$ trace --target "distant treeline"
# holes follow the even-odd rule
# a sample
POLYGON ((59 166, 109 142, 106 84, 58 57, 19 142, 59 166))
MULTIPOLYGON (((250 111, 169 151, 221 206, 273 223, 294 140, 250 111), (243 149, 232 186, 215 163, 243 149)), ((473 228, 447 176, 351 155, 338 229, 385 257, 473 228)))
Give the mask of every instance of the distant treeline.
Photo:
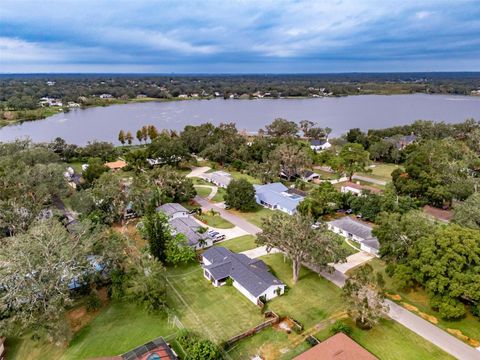
POLYGON ((102 105, 96 100, 100 94, 110 94, 113 98, 123 100, 134 99, 139 95, 151 98, 164 99, 175 98, 180 95, 195 96, 201 98, 220 97, 228 97, 233 94, 246 97, 258 92, 263 94, 267 93, 269 97, 302 97, 328 94, 335 96, 370 94, 382 94, 437 93, 467 95, 480 88, 480 73, 348 73, 344 74, 306 74, 284 75, 130 75, 108 74, 97 75, 89 74, 43 74, 21 75, 0 75, 0 107, 4 110, 17 110, 34 109, 38 107, 40 98, 47 97, 77 102, 81 97, 84 105, 102 105))

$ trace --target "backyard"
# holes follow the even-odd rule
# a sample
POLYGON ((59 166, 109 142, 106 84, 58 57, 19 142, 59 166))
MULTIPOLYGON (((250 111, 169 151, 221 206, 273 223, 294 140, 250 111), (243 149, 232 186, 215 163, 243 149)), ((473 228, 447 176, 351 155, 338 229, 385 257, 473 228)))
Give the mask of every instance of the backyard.
POLYGON ((396 164, 383 163, 381 164, 374 164, 374 167, 370 168, 372 170, 371 172, 361 173, 357 173, 358 175, 370 177, 379 180, 381 180, 389 182, 392 180, 391 175, 392 172, 398 168, 400 168, 400 166, 396 164))

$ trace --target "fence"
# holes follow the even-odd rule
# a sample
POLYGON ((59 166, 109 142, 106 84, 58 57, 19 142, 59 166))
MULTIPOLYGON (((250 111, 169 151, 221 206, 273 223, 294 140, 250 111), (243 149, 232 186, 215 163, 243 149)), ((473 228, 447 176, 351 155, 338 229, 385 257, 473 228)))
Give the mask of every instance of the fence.
POLYGON ((226 349, 230 348, 233 344, 242 339, 248 337, 257 333, 266 328, 279 323, 280 322, 280 318, 276 313, 272 311, 268 311, 264 315, 268 320, 246 331, 231 338, 225 342, 224 347, 226 349))

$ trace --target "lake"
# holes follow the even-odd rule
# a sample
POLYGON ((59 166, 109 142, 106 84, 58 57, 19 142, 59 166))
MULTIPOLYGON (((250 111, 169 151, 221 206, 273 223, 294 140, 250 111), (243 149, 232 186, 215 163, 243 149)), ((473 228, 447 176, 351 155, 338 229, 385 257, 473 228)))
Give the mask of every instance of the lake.
POLYGON ((461 122, 468 118, 480 119, 480 97, 415 94, 413 95, 369 95, 334 98, 292 99, 228 100, 223 99, 136 103, 74 110, 52 116, 48 118, 0 128, 0 141, 10 141, 16 138, 29 137, 36 142, 50 141, 56 137, 63 137, 67 142, 83 145, 92 140, 102 140, 118 143, 117 137, 120 130, 130 130, 135 137, 135 131, 145 125, 153 124, 159 129, 171 129, 180 130, 189 124, 194 125, 209 122, 216 124, 223 122, 235 122, 238 129, 250 132, 256 132, 277 117, 281 117, 298 122, 304 119, 318 122, 319 126, 332 128, 334 137, 356 127, 366 130, 372 128, 382 128, 410 123, 418 119, 452 122, 461 122))

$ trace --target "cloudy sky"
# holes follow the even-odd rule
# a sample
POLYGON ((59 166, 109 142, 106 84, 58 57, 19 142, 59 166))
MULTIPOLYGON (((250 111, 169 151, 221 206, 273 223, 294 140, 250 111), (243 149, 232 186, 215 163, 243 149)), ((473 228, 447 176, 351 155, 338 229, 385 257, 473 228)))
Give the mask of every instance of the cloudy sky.
POLYGON ((270 0, 254 1, 120 0, 0 0, 0 73, 63 72, 247 73, 275 73, 381 71, 480 71, 480 0, 474 0, 382 0, 294 1, 270 0))

